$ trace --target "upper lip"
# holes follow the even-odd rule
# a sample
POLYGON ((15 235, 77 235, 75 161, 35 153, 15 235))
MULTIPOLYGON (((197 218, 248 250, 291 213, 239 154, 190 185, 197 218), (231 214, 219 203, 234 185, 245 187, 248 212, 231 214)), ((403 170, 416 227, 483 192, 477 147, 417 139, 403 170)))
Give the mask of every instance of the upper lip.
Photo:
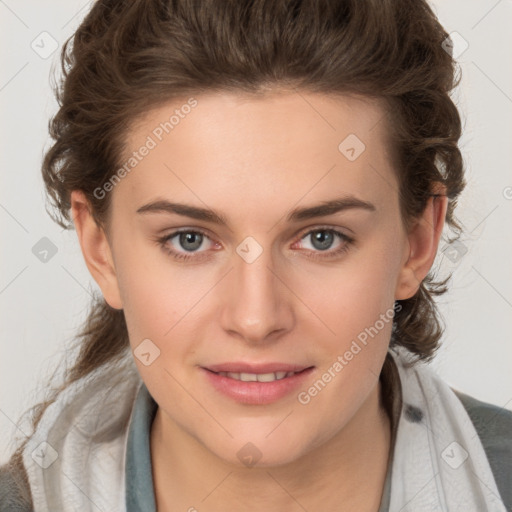
POLYGON ((231 362, 226 362, 218 364, 210 365, 203 367, 214 372, 250 373, 257 374, 274 373, 279 371, 292 372, 299 372, 307 368, 311 367, 311 365, 294 364, 277 362, 261 363, 231 362))

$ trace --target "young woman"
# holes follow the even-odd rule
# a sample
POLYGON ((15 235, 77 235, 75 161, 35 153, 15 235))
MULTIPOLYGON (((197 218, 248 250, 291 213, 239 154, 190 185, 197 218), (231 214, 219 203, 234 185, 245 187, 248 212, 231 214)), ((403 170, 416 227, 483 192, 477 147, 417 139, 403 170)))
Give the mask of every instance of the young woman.
POLYGON ((61 106, 50 126, 55 142, 44 160, 43 177, 60 226, 75 227, 86 264, 101 290, 78 337, 81 351, 65 382, 35 411, 33 432, 2 469, 0 510, 69 511, 285 511, 505 511, 512 506, 512 413, 453 390, 428 367, 443 334, 433 297, 447 288, 430 273, 445 223, 460 233, 453 213, 464 186, 459 114, 448 93, 456 86, 454 60, 446 50, 447 35, 425 0, 211 0, 197 3, 190 0, 97 1, 62 53, 63 83, 57 94, 61 106))

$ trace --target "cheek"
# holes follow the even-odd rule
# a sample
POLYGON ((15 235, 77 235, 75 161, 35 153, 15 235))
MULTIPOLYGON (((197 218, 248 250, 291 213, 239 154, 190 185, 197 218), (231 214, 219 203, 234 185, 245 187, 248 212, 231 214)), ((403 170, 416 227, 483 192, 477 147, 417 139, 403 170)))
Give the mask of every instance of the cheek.
POLYGON ((336 265, 309 274, 308 279, 301 279, 300 296, 307 298, 306 302, 320 318, 325 319, 326 324, 336 332, 352 331, 356 328, 360 328, 376 321, 381 313, 385 313, 394 304, 394 293, 399 267, 399 249, 396 243, 392 244, 381 238, 368 241, 364 246, 353 251, 336 265))
POLYGON ((196 333, 205 307, 209 303, 206 296, 215 283, 210 272, 199 266, 187 271, 174 264, 166 261, 165 253, 155 257, 153 253, 158 253, 160 249, 155 248, 151 251, 146 251, 147 258, 133 250, 120 264, 118 276, 130 343, 135 355, 143 340, 149 339, 157 348, 158 357, 152 365, 147 367, 136 360, 141 376, 155 379, 155 370, 175 368, 190 357, 196 349, 195 340, 202 338, 196 333))
MULTIPOLYGON (((302 402, 305 411, 318 410, 318 417, 330 417, 325 423, 336 429, 355 413, 374 386, 382 367, 388 347, 393 323, 394 283, 398 268, 397 261, 398 249, 382 238, 370 247, 356 252, 335 270, 325 271, 323 275, 316 274, 312 280, 306 284, 300 293, 306 293, 306 288, 310 289, 306 302, 322 322, 315 318, 307 325, 317 325, 315 341, 322 372, 320 379, 311 382, 303 389, 302 402)), ((315 336, 313 327, 310 336, 315 336)))
POLYGON ((301 281, 303 286, 298 294, 307 298, 306 303, 315 315, 308 324, 311 329, 310 336, 315 336, 313 324, 317 327, 315 342, 322 357, 323 368, 336 375, 329 390, 318 403, 327 407, 332 393, 353 393, 353 398, 357 403, 357 397, 371 386, 379 373, 387 351, 392 330, 395 281, 399 267, 399 248, 396 239, 391 244, 385 236, 373 240, 354 252, 337 266, 317 273, 307 281, 301 281))
POLYGON ((124 312, 132 345, 136 345, 146 338, 158 340, 165 340, 165 335, 176 321, 176 317, 180 314, 180 305, 187 302, 186 291, 179 284, 171 272, 165 275, 165 260, 158 248, 151 247, 147 242, 131 243, 127 238, 124 247, 119 247, 119 254, 124 255, 115 262, 118 284, 123 303, 124 312), (144 244, 149 248, 144 248, 144 244))
POLYGON ((121 256, 116 259, 116 271, 120 290, 126 314, 132 317, 150 318, 152 326, 164 320, 167 314, 172 320, 173 313, 172 307, 180 303, 179 298, 186 299, 187 289, 180 285, 181 273, 177 266, 173 265, 163 249, 155 242, 148 240, 141 234, 128 234, 119 241, 115 251, 121 256))

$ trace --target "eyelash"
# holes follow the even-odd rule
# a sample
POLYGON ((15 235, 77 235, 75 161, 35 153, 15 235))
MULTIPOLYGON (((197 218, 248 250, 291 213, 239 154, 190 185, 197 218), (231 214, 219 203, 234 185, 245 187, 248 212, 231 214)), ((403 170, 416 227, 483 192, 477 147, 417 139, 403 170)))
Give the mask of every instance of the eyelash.
MULTIPOLYGON (((299 237, 298 241, 314 233, 323 231, 335 234, 345 242, 341 247, 331 252, 325 251, 314 251, 312 256, 307 256, 314 260, 326 260, 335 258, 348 251, 354 242, 353 238, 335 229, 327 227, 318 227, 316 228, 305 232, 299 237)), ((162 248, 164 250, 176 260, 185 261, 192 259, 202 259, 204 256, 195 256, 193 252, 187 254, 175 251, 168 247, 167 242, 179 234, 186 233, 200 234, 208 238, 210 238, 207 233, 199 229, 182 229, 173 232, 163 237, 157 239, 157 241, 162 248)))

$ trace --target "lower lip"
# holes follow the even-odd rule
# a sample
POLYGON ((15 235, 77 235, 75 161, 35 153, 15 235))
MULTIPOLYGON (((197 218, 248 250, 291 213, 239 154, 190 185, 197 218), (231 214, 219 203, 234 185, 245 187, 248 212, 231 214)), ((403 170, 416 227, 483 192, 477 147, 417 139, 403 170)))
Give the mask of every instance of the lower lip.
POLYGON ((262 405, 272 403, 286 396, 299 388, 310 375, 314 371, 314 366, 292 376, 270 382, 247 382, 225 377, 204 368, 201 368, 206 377, 216 390, 240 403, 258 405, 262 405))

